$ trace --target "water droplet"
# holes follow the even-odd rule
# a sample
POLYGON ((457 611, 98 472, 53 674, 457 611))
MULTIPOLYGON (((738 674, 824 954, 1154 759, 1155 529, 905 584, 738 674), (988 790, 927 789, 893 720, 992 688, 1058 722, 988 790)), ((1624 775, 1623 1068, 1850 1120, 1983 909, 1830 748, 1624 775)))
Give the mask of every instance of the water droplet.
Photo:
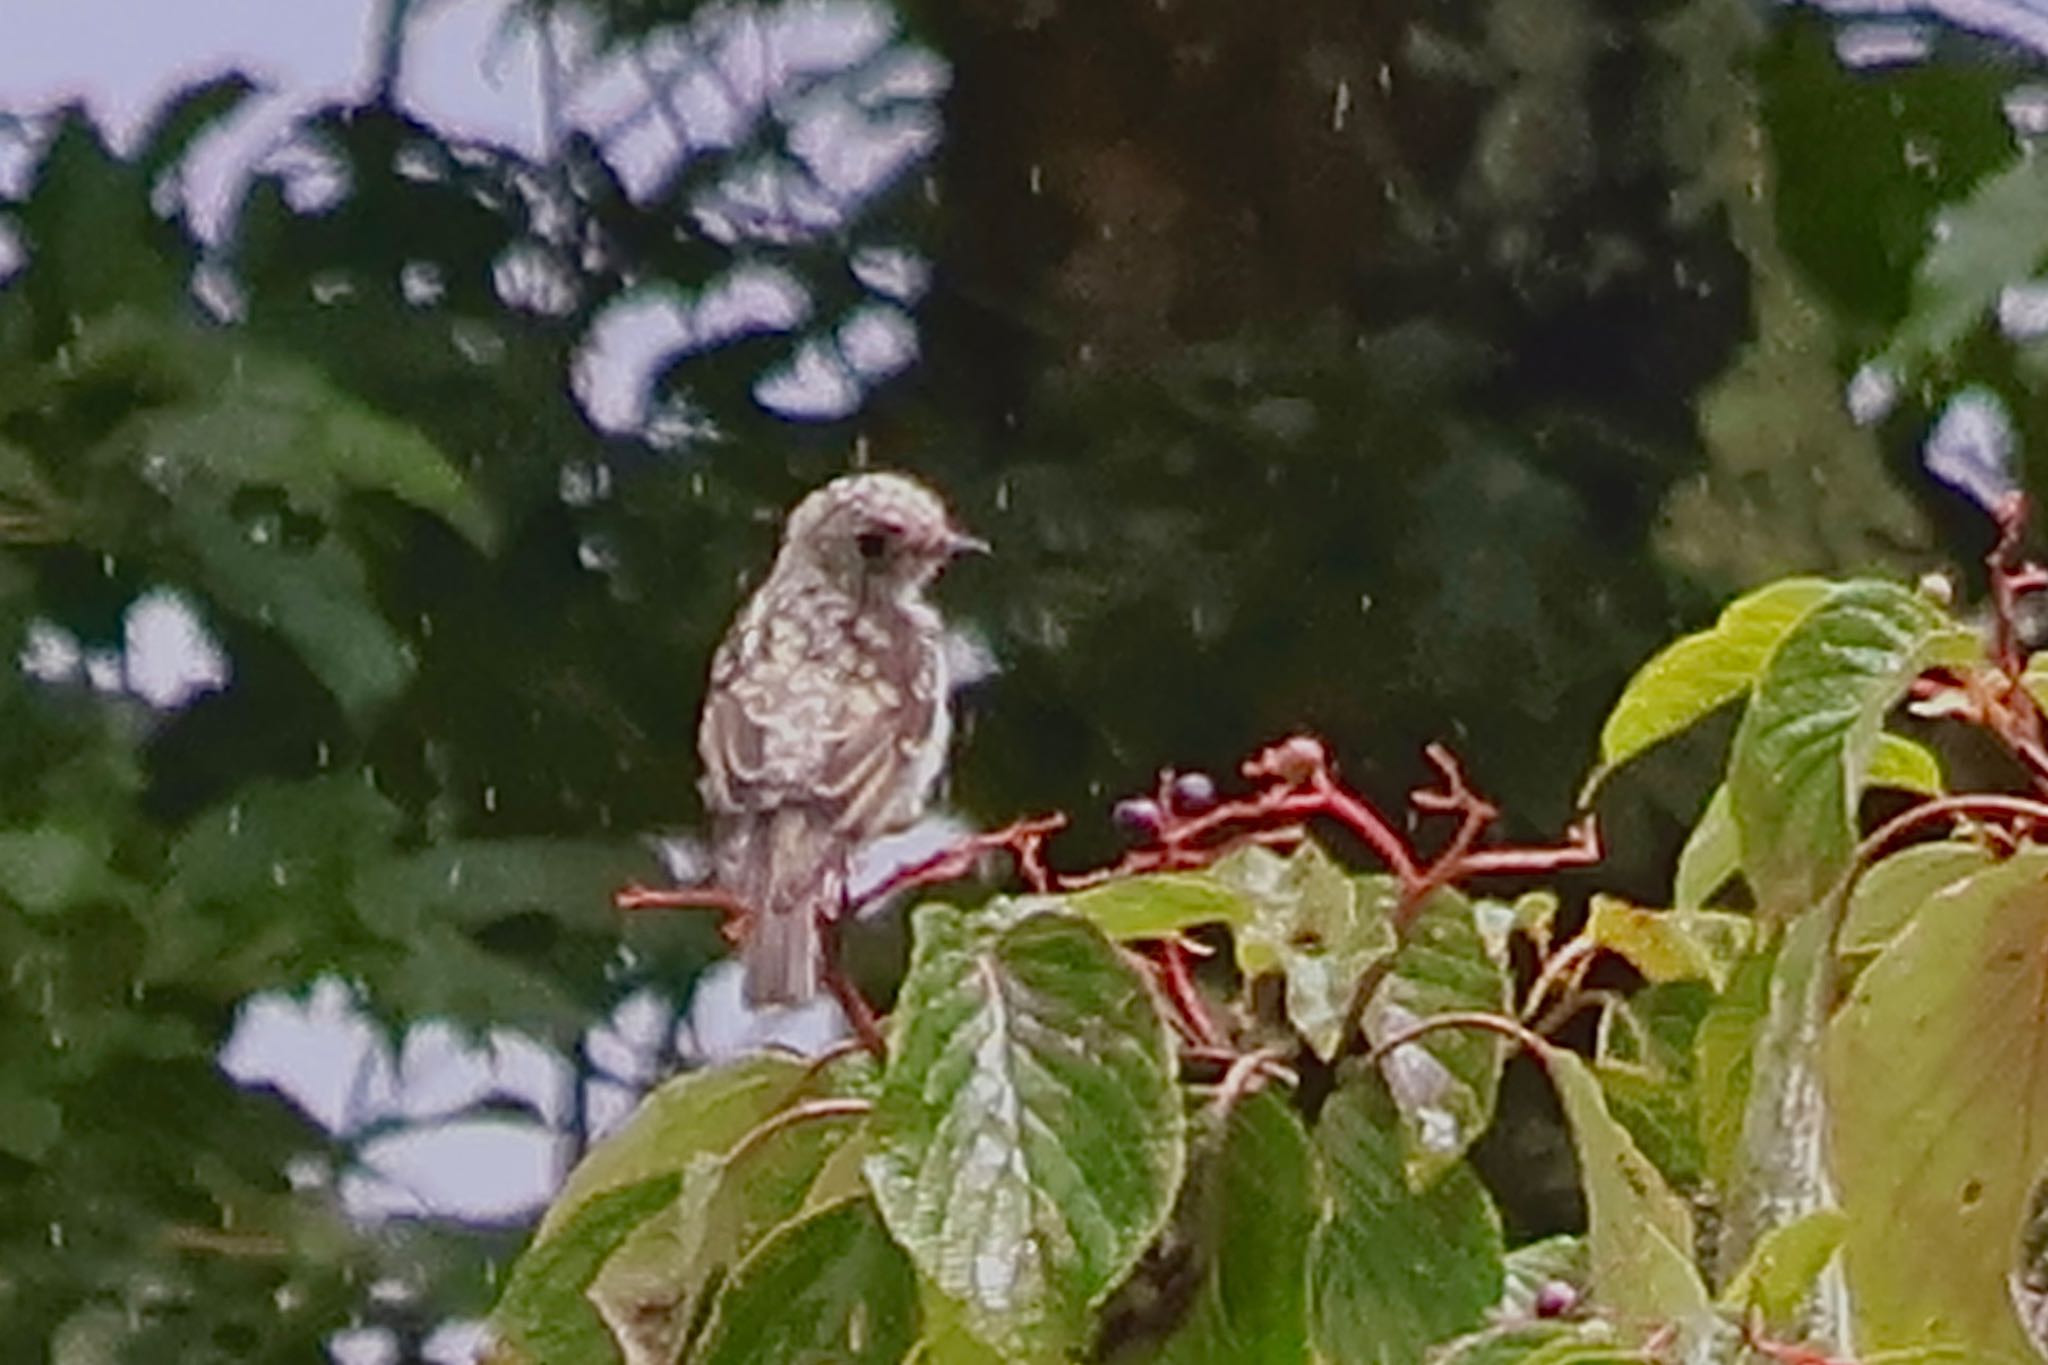
POLYGON ((316 743, 316 768, 324 771, 331 765, 331 750, 327 741, 321 740, 316 743))
POLYGON ((271 862, 270 869, 270 879, 274 887, 281 889, 287 885, 289 878, 288 869, 284 863, 280 860, 271 862))
POLYGON ((488 813, 495 813, 498 805, 498 793, 495 785, 487 785, 483 790, 483 802, 484 810, 488 813))
POLYGON ((1340 79, 1336 85, 1332 110, 1332 131, 1343 132, 1352 104, 1352 94, 1348 80, 1340 79))
POLYGON ((1846 407, 1854 423, 1859 426, 1867 426, 1888 416, 1899 396, 1899 380, 1895 371, 1885 362, 1873 361, 1860 367, 1850 381, 1845 397, 1846 407))
POLYGON ((464 862, 460 859, 455 859, 450 864, 447 876, 447 886, 450 891, 459 890, 462 884, 464 873, 464 862))
POLYGON ((1997 310, 2000 327, 2009 339, 2022 342, 2048 336, 2048 282, 2038 280, 2006 286, 2000 293, 1997 310))
POLYGON ((241 831, 243 815, 243 806, 239 803, 234 803, 229 807, 227 822, 227 830, 230 838, 239 837, 241 831))

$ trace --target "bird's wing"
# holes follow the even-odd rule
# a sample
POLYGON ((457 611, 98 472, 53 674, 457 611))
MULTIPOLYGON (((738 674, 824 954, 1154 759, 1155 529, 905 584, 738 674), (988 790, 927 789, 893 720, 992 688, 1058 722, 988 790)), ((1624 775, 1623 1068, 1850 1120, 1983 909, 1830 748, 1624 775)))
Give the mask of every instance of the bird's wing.
POLYGON ((798 803, 817 807, 837 828, 860 836, 873 831, 933 730, 942 690, 935 645, 905 622, 883 625, 870 620, 813 622, 813 629, 785 630, 777 639, 772 616, 756 630, 737 629, 720 650, 700 727, 707 804, 720 813, 763 811, 798 803))

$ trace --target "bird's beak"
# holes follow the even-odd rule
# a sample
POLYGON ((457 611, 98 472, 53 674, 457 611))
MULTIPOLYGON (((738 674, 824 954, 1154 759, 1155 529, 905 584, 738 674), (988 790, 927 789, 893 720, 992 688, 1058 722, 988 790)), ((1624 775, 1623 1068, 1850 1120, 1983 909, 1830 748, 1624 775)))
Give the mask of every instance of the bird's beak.
POLYGON ((971 554, 982 555, 991 553, 991 547, 988 542, 980 538, 955 529, 950 529, 943 543, 943 548, 948 556, 955 557, 971 554))

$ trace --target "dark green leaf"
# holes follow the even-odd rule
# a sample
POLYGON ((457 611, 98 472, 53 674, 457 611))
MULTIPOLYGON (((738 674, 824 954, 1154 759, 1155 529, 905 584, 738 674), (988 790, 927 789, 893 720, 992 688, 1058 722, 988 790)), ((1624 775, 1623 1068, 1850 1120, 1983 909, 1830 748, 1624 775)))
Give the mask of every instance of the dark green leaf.
POLYGON ((1215 879, 1242 894, 1252 906, 1250 919, 1234 937, 1240 966, 1248 976, 1278 969, 1284 974, 1288 1017, 1316 1053, 1328 1061, 1343 1047, 1342 1026, 1356 985, 1366 970, 1394 951, 1397 941, 1389 915, 1398 894, 1385 879, 1355 879, 1345 874, 1319 846, 1306 841, 1285 859, 1260 845, 1248 845, 1219 860, 1211 870, 1215 879))
POLYGON ((915 1271, 888 1234, 869 1199, 844 1200, 779 1229, 738 1266, 720 1296, 703 1345, 692 1357, 702 1365, 807 1365, 827 1361, 856 1365, 894 1365, 907 1354, 917 1336, 917 1281, 915 1271))
POLYGON ((1191 1171, 1187 1196, 1193 1207, 1193 1233, 1201 1276, 1188 1314, 1155 1353, 1139 1358, 1162 1365, 1230 1365, 1250 1361, 1279 1365, 1308 1359, 1305 1274, 1309 1240, 1316 1223, 1316 1173, 1309 1141, 1293 1111, 1269 1089, 1236 1104, 1222 1128, 1220 1143, 1206 1143, 1191 1171))
POLYGON ((801 1060, 778 1055, 760 1055, 675 1077, 649 1095, 623 1127, 593 1148, 573 1170, 535 1233, 535 1246, 546 1242, 570 1223, 581 1206, 616 1188, 643 1185, 651 1176, 680 1173, 697 1155, 723 1156, 742 1137, 789 1102, 808 1080, 808 1069, 801 1060))
POLYGON ((489 1323, 492 1336, 529 1365, 616 1365, 618 1355, 604 1324, 584 1295, 602 1264, 633 1230, 672 1201, 679 1181, 673 1173, 607 1189, 563 1214, 544 1242, 539 1239, 517 1263, 489 1323))
POLYGON ((1910 309, 1893 335, 1886 356, 1909 373, 1930 360, 1943 358, 1984 319, 2005 287, 2026 281, 2048 256, 2048 170, 2032 155, 2021 154, 2005 169, 1982 180, 1964 200, 1943 210, 1917 270, 1910 309))
POLYGON ((831 1162, 855 1131, 858 1115, 834 1114, 756 1129, 723 1155, 696 1153, 684 1168, 676 1200, 633 1232, 608 1259, 590 1287, 589 1296, 623 1348, 628 1365, 673 1361, 715 1291, 735 1265, 777 1226, 803 1212, 862 1192, 856 1169, 836 1177, 840 1187, 818 1200, 818 1188, 831 1162))
MULTIPOLYGON (((1496 1033, 1447 1028, 1391 1051, 1381 1063, 1382 1073, 1400 1111, 1409 1179, 1421 1186, 1453 1166, 1491 1122, 1507 1044, 1496 1033)), ((1471 903, 1455 892, 1440 891, 1421 907, 1392 965, 1365 1010, 1364 1029, 1374 1045, 1432 1015, 1465 1011, 1504 1013, 1510 1009, 1510 983, 1501 961, 1481 936, 1471 903)), ((1390 876, 1358 877, 1360 902, 1392 908, 1401 891, 1390 876)))
POLYGON ((1327 1102, 1314 1133, 1329 1191, 1324 1214, 1311 1242, 1309 1275, 1311 1328, 1317 1348, 1325 1359, 1406 1365, 1422 1361, 1430 1346, 1477 1327, 1501 1293, 1504 1279, 1502 1233, 1492 1201, 1468 1166, 1456 1163, 1421 1193, 1412 1188, 1405 1171, 1402 1131, 1393 1102, 1376 1076, 1353 1077, 1327 1102))
POLYGON ((873 1122, 880 1150, 867 1162, 868 1177, 889 1228, 927 1278, 962 1305, 974 1332, 1005 1351, 1027 1356, 1056 1355, 1084 1337, 1086 1312, 1113 1288, 1168 1219, 1181 1176, 1186 1147, 1169 1040, 1144 979, 1094 926, 1075 916, 1041 911, 1004 925, 999 904, 991 927, 978 926, 944 906, 925 906, 915 915, 916 950, 893 1017, 889 1060, 873 1122))

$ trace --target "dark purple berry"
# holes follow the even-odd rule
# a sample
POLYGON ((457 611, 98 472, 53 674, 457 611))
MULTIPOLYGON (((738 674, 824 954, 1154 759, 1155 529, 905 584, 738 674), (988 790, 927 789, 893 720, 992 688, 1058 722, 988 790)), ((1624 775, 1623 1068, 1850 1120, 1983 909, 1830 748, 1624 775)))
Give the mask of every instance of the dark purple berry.
POLYGON ((1163 828, 1163 814, 1155 800, 1143 797, 1131 797, 1117 802, 1112 811, 1112 820, 1117 827, 1134 838, 1156 839, 1163 828))
POLYGON ((1579 1292, 1575 1286, 1563 1280, 1545 1281, 1538 1289, 1533 1299, 1533 1311, 1538 1318, 1552 1319, 1562 1317, 1576 1310, 1579 1303, 1579 1292))
POLYGON ((1214 807, 1219 799, 1213 778, 1202 772, 1189 772, 1176 775, 1171 788, 1171 801, 1176 812, 1189 815, 1198 815, 1214 807))

